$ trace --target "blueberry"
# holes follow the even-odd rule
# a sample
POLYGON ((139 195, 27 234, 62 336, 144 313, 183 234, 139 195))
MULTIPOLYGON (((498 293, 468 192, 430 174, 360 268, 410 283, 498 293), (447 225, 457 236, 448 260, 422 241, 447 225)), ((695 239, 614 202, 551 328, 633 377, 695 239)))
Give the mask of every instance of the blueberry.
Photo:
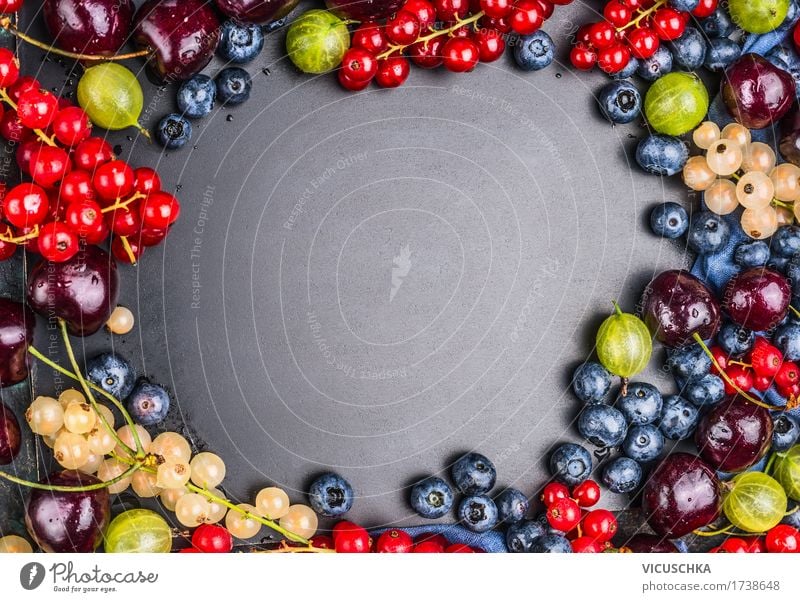
POLYGON ((216 86, 211 78, 203 74, 198 74, 182 83, 178 89, 177 96, 177 104, 178 108, 183 115, 189 118, 201 118, 211 113, 214 107, 217 92, 216 86))
POLYGON ((785 273, 790 266, 790 260, 786 258, 778 257, 772 257, 767 264, 767 267, 774 270, 785 273))
POLYGON ((498 521, 498 510, 493 500, 485 495, 475 495, 466 497, 459 503, 458 514, 459 520, 463 523, 465 527, 474 532, 483 533, 495 527, 498 521))
POLYGON ((731 231, 729 226, 725 220, 720 216, 708 211, 703 211, 693 216, 688 232, 688 244, 695 252, 701 255, 706 255, 713 254, 719 251, 727 244, 730 239, 731 231))
POLYGON ((770 245, 771 252, 775 255, 787 258, 791 258, 800 253, 800 227, 795 225, 783 225, 773 234, 770 245))
POLYGON ((654 425, 650 424, 643 425, 634 425, 630 427, 622 448, 624 454, 635 461, 645 463, 650 462, 658 458, 664 449, 665 441, 664 437, 660 430, 654 425))
POLYGON ((775 65, 785 70, 788 70, 789 64, 796 61, 797 57, 796 53, 785 45, 778 45, 767 53, 766 58, 775 65))
POLYGON ((463 494, 470 495, 486 493, 493 488, 496 480, 496 471, 492 462, 486 457, 478 453, 471 452, 458 459, 451 468, 451 475, 457 489, 463 494))
POLYGON ((773 255, 773 259, 777 259, 784 260, 783 270, 786 276, 790 280, 792 287, 794 296, 798 296, 798 292, 800 292, 800 256, 792 257, 791 259, 787 259, 784 257, 775 258, 773 255))
POLYGON ((671 72, 673 68, 673 56, 670 50, 662 44, 653 55, 649 58, 641 60, 636 74, 647 81, 655 81, 661 77, 671 72))
POLYGON ((507 531, 506 536, 506 544, 509 552, 516 553, 526 553, 531 551, 532 545, 534 540, 547 534, 547 529, 541 522, 528 520, 510 526, 507 531))
POLYGON ((250 76, 245 70, 238 67, 228 67, 219 72, 216 78, 217 95, 221 103, 228 106, 241 104, 249 98, 252 86, 252 81, 250 76))
POLYGON ((507 488, 496 497, 495 501, 498 511, 499 521, 508 524, 517 523, 523 520, 529 509, 529 501, 523 493, 516 489, 507 488))
POLYGON ((800 505, 795 502, 790 500, 787 505, 787 512, 781 521, 782 524, 788 524, 795 527, 795 528, 800 529, 800 505))
POLYGON ((574 486, 579 484, 586 480, 591 473, 592 467, 592 457, 588 450, 584 447, 580 445, 572 443, 566 443, 559 446, 552 454, 549 461, 549 466, 552 476, 558 481, 568 486, 574 486))
POLYGON ((668 46, 672 53, 674 63, 678 66, 689 71, 693 71, 701 67, 706 57, 707 49, 707 42, 702 33, 697 29, 693 27, 687 27, 681 37, 668 43, 668 46))
POLYGON ((133 366, 124 358, 117 354, 108 352, 98 355, 88 361, 85 368, 86 376, 88 380, 119 400, 123 400, 131 394, 136 383, 136 372, 133 366))
POLYGON ((717 340, 718 345, 725 351, 728 356, 735 358, 739 358, 751 350, 755 342, 755 333, 748 329, 740 326, 732 322, 724 322, 718 331, 717 340))
POLYGON ((607 463, 603 470, 602 476, 602 480, 608 489, 615 493, 630 493, 637 489, 642 479, 642 469, 638 462, 630 458, 622 456, 614 459, 607 463))
POLYGON ((568 539, 561 535, 551 534, 547 534, 534 540, 530 550, 533 553, 572 553, 571 545, 568 539))
POLYGON ((727 11, 723 6, 719 6, 711 15, 700 22, 701 27, 705 33, 710 38, 726 38, 732 34, 736 28, 727 11))
POLYGON ((711 360, 699 345, 693 344, 683 348, 671 350, 668 353, 667 365, 674 376, 684 381, 701 377, 710 372, 712 364, 711 360))
POLYGON ((726 68, 740 58, 742 50, 739 44, 726 38, 710 39, 704 63, 704 66, 711 71, 720 71, 726 68))
POLYGON ((611 374, 601 365, 595 362, 586 362, 578 367, 573 374, 572 388, 577 397, 583 402, 587 404, 602 402, 610 388, 612 380, 611 374))
POLYGON ((671 239, 675 239, 681 236, 687 231, 689 224, 689 218, 685 209, 677 203, 673 202, 668 202, 656 206, 652 211, 650 217, 650 225, 652 230, 656 235, 671 239))
POLYGON ((159 122, 156 129, 156 136, 159 143, 167 149, 177 149, 182 147, 188 142, 192 135, 192 127, 190 122, 183 116, 176 113, 172 113, 162 118, 159 122))
POLYGON ((522 69, 526 71, 537 71, 547 67, 553 62, 554 58, 555 45, 552 39, 546 32, 540 30, 532 34, 521 36, 514 46, 514 58, 517 65, 522 69))
POLYGON ((795 445, 800 437, 800 424, 797 419, 790 415, 786 414, 781 414, 773 418, 774 430, 773 428, 772 447, 773 451, 778 452, 785 452, 795 445))
POLYGON ((168 394, 164 388, 160 386, 141 379, 136 385, 127 400, 127 409, 135 420, 139 423, 145 426, 153 425, 163 421, 167 414, 170 406, 170 399, 168 394))
POLYGON ((410 495, 410 503, 415 512, 424 518, 431 519, 440 518, 449 512, 452 507, 454 499, 454 495, 452 489, 445 481, 438 477, 432 476, 417 483, 412 487, 410 495))
POLYGON ((664 436, 673 440, 683 440, 689 438, 694 431, 699 420, 699 413, 697 408, 687 400, 677 395, 665 397, 659 427, 664 436))
POLYGON ((328 517, 340 517, 350 510, 354 501, 354 492, 351 484, 338 474, 328 472, 317 477, 310 486, 308 495, 310 504, 316 513, 328 517))
POLYGON ((678 11, 687 12, 691 12, 696 9, 700 2, 700 0, 669 0, 669 5, 673 8, 678 11))
POLYGON ((663 399, 661 394, 655 386, 647 383, 634 382, 629 383, 626 394, 620 397, 616 405, 622 413, 629 424, 649 424, 654 422, 660 417, 663 399))
POLYGON ((598 100, 601 112, 611 123, 624 124, 632 122, 640 115, 642 103, 641 95, 635 86, 627 81, 612 81, 605 85, 599 93, 598 100))
POLYGON ((774 343, 783 354, 785 360, 794 361, 800 360, 800 325, 789 321, 778 327, 775 334, 774 343))
POLYGON ((771 256, 769 247, 764 241, 758 240, 747 242, 743 242, 737 246, 734 256, 734 260, 736 264, 744 268, 753 267, 760 267, 767 264, 771 256))
POLYGON ((689 154, 687 146, 681 139, 675 137, 663 135, 651 135, 640 141, 636 151, 636 160, 642 169, 651 174, 663 176, 672 176, 680 172, 686 164, 689 154))
POLYGON ((578 430, 583 437, 598 447, 613 447, 621 444, 625 438, 627 427, 624 415, 617 409, 606 405, 598 404, 585 407, 578 420, 578 430))
POLYGON ((691 380, 685 385, 682 393, 688 401, 699 407, 706 406, 713 406, 721 402, 725 396, 725 386, 723 381, 719 376, 712 374, 707 374, 699 379, 691 380))
POLYGON ((637 72, 639 65, 639 60, 635 57, 631 57, 625 67, 620 71, 616 73, 611 75, 612 79, 618 80, 627 79, 633 76, 637 72))
POLYGON ((239 64, 246 63, 254 59, 262 50, 264 43, 264 37, 260 26, 252 24, 246 25, 240 25, 230 21, 225 21, 220 28, 220 37, 217 51, 222 57, 231 62, 239 64))

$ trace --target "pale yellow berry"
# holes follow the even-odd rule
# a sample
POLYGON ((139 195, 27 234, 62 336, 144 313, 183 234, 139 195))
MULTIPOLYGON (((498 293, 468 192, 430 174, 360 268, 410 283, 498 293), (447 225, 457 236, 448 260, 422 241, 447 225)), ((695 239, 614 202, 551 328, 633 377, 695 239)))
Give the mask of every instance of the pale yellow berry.
POLYGON ((184 487, 173 489, 165 489, 161 492, 160 497, 161 502, 167 510, 175 512, 177 501, 185 495, 188 494, 188 490, 184 487))
POLYGON ((202 495, 194 493, 188 493, 178 498, 175 508, 176 516, 180 523, 187 527, 192 528, 207 522, 210 510, 208 501, 202 495))
POLYGON ((750 143, 752 139, 750 130, 747 128, 735 122, 724 127, 721 133, 721 139, 730 139, 736 142, 742 149, 750 143))
POLYGON ((73 433, 80 434, 85 434, 89 432, 94 428, 97 421, 97 415, 88 403, 71 403, 64 411, 64 428, 73 433))
MULTIPOLYGON (((209 511, 206 522, 211 523, 218 523, 225 517, 228 510, 228 507, 216 501, 209 499, 209 511)), ((212 495, 216 497, 227 501, 227 499, 223 492, 216 488, 208 488, 208 492, 212 495)))
POLYGON ((247 515, 233 509, 229 510, 225 519, 225 525, 232 536, 241 539, 249 539, 256 536, 261 529, 262 525, 259 521, 255 520, 251 515, 257 515, 256 508, 248 504, 239 504, 237 507, 246 512, 247 515))
MULTIPOLYGON (((117 430, 117 437, 130 448, 136 452, 136 445, 131 428, 127 425, 124 425, 117 430)), ((151 443, 151 437, 147 431, 140 425, 136 424, 135 429, 138 435, 144 452, 147 452, 151 443)), ((118 455, 124 457, 128 457, 129 455, 121 446, 117 445, 114 451, 118 455)))
POLYGON ((78 469, 88 461, 91 455, 86 437, 82 435, 64 431, 56 440, 54 444, 53 451, 54 457, 61 466, 67 469, 78 469))
POLYGON ((59 396, 58 400, 64 409, 73 403, 86 403, 87 401, 83 393, 76 389, 65 389, 59 396))
POLYGON ((272 520, 277 520, 283 517, 289 511, 290 503, 289 497, 283 489, 276 487, 268 487, 259 491, 256 498, 256 507, 263 516, 272 520))
MULTIPOLYGON (((131 466, 113 459, 106 459, 101 462, 97 472, 97 476, 101 481, 106 482, 110 481, 118 477, 128 470, 131 466)), ((121 493, 127 489, 131 483, 132 479, 130 475, 108 487, 108 493, 115 494, 121 493)))
POLYGON ((684 167, 682 174, 683 180, 686 185, 693 190, 700 191, 707 190, 716 180, 718 176, 710 168, 704 156, 696 156, 690 158, 684 167))
POLYGON ((768 238, 774 234, 778 227, 778 221, 777 214, 772 206, 768 206, 760 209, 746 209, 743 213, 741 219, 741 225, 743 229, 751 238, 758 239, 764 239, 768 238))
POLYGON ((150 498, 158 496, 161 492, 162 488, 158 486, 156 481, 157 479, 156 475, 147 471, 139 470, 132 476, 131 486, 133 490, 139 497, 150 498))
POLYGON ((709 210, 719 215, 726 215, 732 213, 739 205, 736 192, 736 185, 731 181, 726 179, 722 179, 716 181, 709 189, 705 191, 704 200, 706 205, 709 210))
POLYGON ((710 121, 706 121, 696 128, 693 133, 693 140, 696 146, 701 149, 707 149, 715 142, 720 139, 721 135, 719 126, 715 123, 710 121))
POLYGON ((770 174, 775 190, 775 197, 779 200, 785 202, 794 202, 800 200, 800 168, 790 163, 784 163, 774 168, 770 174))
POLYGON ((776 155, 772 148, 768 145, 761 142, 754 142, 744 147, 742 169, 747 172, 757 171, 769 174, 776 165, 776 155))
POLYGON ((37 434, 42 435, 53 435, 61 429, 64 425, 64 412, 60 403, 52 397, 38 396, 31 404, 25 414, 26 419, 32 431, 37 434))
POLYGON ((288 511, 279 521, 280 526, 295 534, 305 538, 310 538, 315 534, 318 526, 318 517, 314 511, 310 507, 300 504, 296 504, 289 507, 288 511))
POLYGON ((719 176, 727 177, 732 175, 741 168, 743 157, 742 149, 737 143, 732 140, 723 138, 713 144, 708 150, 706 157, 707 162, 711 170, 719 176))
POLYGON ((135 321, 134 316, 130 309, 122 306, 117 306, 113 311, 106 324, 106 326, 111 333, 121 335, 127 334, 133 329, 135 321))
POLYGON ((32 553, 33 551, 31 544, 23 538, 16 535, 9 535, 4 537, 0 537, 0 553, 32 553))
POLYGON ((191 470, 191 480, 197 486, 206 488, 211 487, 215 487, 221 483, 224 479, 226 471, 225 464, 219 456, 210 452, 203 452, 193 457, 190 464, 191 470))

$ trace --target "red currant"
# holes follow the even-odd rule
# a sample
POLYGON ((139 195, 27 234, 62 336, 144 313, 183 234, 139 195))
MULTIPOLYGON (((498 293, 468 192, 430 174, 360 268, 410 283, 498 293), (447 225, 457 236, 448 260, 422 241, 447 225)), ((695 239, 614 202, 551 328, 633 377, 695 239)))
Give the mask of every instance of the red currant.
POLYGON ((183 554, 198 553, 202 553, 198 550, 193 547, 188 547, 179 550, 178 553, 183 554))
POLYGON ((570 54, 570 61, 575 68, 582 71, 588 71, 592 69, 597 62, 598 57, 596 52, 587 46, 577 45, 572 48, 570 54))
POLYGON ((725 388, 726 394, 731 395, 737 393, 737 390, 748 391, 753 388, 753 373, 750 369, 737 365, 731 365, 725 370, 729 378, 737 387, 730 385, 727 381, 723 379, 725 383, 725 388))
POLYGON ((8 93, 11 98, 15 103, 19 102, 21 96, 28 91, 37 91, 41 89, 41 84, 37 79, 30 76, 20 76, 14 84, 9 88, 8 93))
POLYGON ((720 546, 720 551, 727 553, 749 553, 749 546, 742 538, 732 537, 725 540, 720 546))
POLYGON ((767 532, 765 542, 767 551, 771 553, 797 553, 800 549, 800 531, 796 528, 785 524, 781 524, 774 527, 767 532))
POLYGON ((81 142, 90 136, 91 132, 91 126, 88 116, 84 110, 75 106, 61 109, 56 113, 53 123, 53 131, 57 140, 66 146, 74 146, 81 142))
POLYGON ((365 23, 356 29, 353 34, 351 46, 363 49, 375 55, 382 53, 388 48, 388 40, 385 34, 383 27, 374 23, 365 23))
POLYGON ((538 0, 538 2, 542 11, 543 17, 545 21, 551 17, 554 11, 554 7, 553 3, 549 0, 538 0))
POLYGON ((370 82, 369 80, 365 81, 360 81, 354 80, 348 77, 343 70, 340 69, 337 74, 338 81, 343 88, 349 91, 359 91, 363 90, 369 86, 370 82))
POLYGON ((0 0, 0 13, 7 14, 15 13, 19 11, 23 4, 23 0, 0 0))
POLYGON ((408 11, 400 10, 387 20, 386 25, 386 34, 390 41, 402 46, 408 45, 416 40, 420 32, 420 22, 414 14, 408 11))
POLYGON ((626 39, 632 55, 639 59, 646 59, 652 57, 658 49, 660 45, 659 38, 653 30, 647 27, 640 26, 629 32, 626 39))
POLYGON ((39 151, 43 145, 41 142, 36 139, 31 139, 23 142, 19 145, 15 154, 16 161, 21 171, 26 175, 30 175, 30 166, 31 160, 39 151))
POLYGON ((54 95, 44 90, 28 90, 22 94, 17 105, 17 110, 18 116, 23 125, 32 129, 43 129, 48 127, 53 121, 58 111, 58 101, 54 95))
POLYGON ((582 536, 572 540, 571 545, 574 553, 601 553, 603 550, 603 545, 591 537, 587 536, 582 536))
POLYGON ((670 7, 663 7, 655 12, 652 23, 653 29, 658 37, 662 40, 669 41, 674 40, 683 35, 686 25, 682 13, 670 7))
POLYGON ((517 0, 511 13, 510 20, 512 30, 521 35, 529 35, 534 33, 540 29, 544 21, 544 14, 536 0, 517 0))
POLYGON ((82 170, 72 170, 64 176, 61 182, 59 193, 59 198, 66 203, 78 202, 87 199, 94 199, 96 195, 92 183, 92 178, 90 174, 82 170))
POLYGON ((180 213, 180 206, 178 200, 172 195, 168 193, 159 191, 152 194, 141 202, 140 209, 140 217, 144 226, 159 229, 163 229, 168 227, 177 220, 180 213))
POLYGON ((324 535, 316 535, 309 539, 312 546, 316 548, 334 550, 334 543, 332 538, 324 535))
POLYGON ((30 175, 34 182, 46 188, 52 187, 61 180, 71 168, 71 164, 68 153, 61 148, 43 145, 32 155, 29 166, 30 175))
POLYGON ((482 17, 480 21, 482 27, 490 29, 494 29, 503 33, 509 33, 511 30, 511 25, 509 17, 496 18, 482 17))
POLYGON ((434 4, 438 19, 447 22, 452 22, 465 18, 469 11, 469 0, 435 0, 434 4))
POLYGON ((120 208, 114 210, 110 217, 108 225, 111 231, 118 236, 133 236, 141 229, 141 220, 139 216, 138 209, 124 208, 120 208))
POLYGON ((69 260, 78 252, 80 246, 78 236, 65 224, 61 222, 50 222, 41 227, 38 239, 38 249, 40 254, 48 261, 59 263, 69 260))
POLYGON ((485 14, 491 18, 501 18, 511 13, 514 4, 512 0, 480 0, 480 8, 485 14))
POLYGON ((785 361, 775 376, 774 381, 776 385, 779 389, 788 389, 797 384, 800 383, 800 369, 795 362, 785 361))
POLYGON ((337 553, 369 553, 371 544, 369 534, 364 528, 351 523, 349 527, 341 528, 338 532, 334 530, 334 545, 337 553))
POLYGON ((433 543, 437 546, 442 550, 446 549, 449 545, 448 541, 443 535, 435 533, 426 532, 419 535, 414 540, 415 544, 433 543))
POLYGON ((99 226, 99 222, 103 221, 103 215, 100 207, 94 200, 85 200, 69 204, 66 208, 65 220, 71 231, 81 237, 85 237, 88 233, 96 231, 99 226))
POLYGON ((550 2, 555 5, 564 6, 571 4, 573 0, 547 0, 550 2))
POLYGON ((19 63, 17 58, 12 51, 6 48, 0 48, 0 88, 7 88, 13 85, 17 80, 19 76, 19 63))
POLYGON ((17 111, 10 109, 5 111, 0 119, 0 135, 8 141, 19 142, 31 138, 34 133, 29 129, 24 127, 17 117, 17 111))
POLYGON ((468 545, 459 543, 454 543, 456 544, 452 544, 445 548, 444 553, 475 553, 475 550, 468 545))
POLYGON ((101 165, 95 170, 93 178, 93 185, 101 201, 112 202, 127 197, 133 192, 135 179, 134 171, 128 164, 120 160, 114 160, 101 165))
POLYGON ((16 251, 17 245, 13 243, 0 240, 0 261, 4 261, 12 257, 16 251))
POLYGON ((589 43, 596 49, 600 49, 607 48, 616 43, 616 29, 608 21, 603 21, 601 22, 595 23, 589 27, 588 34, 589 43))
POLYGON ((630 51, 623 44, 615 43, 615 44, 598 52, 598 57, 597 62, 599 67, 605 72, 611 74, 619 73, 627 66, 630 61, 630 51))
POLYGON ((143 194, 147 195, 161 190, 161 180, 159 175, 154 169, 147 167, 139 167, 134 170, 134 191, 143 194))
MULTIPOLYGON (((722 370, 727 372, 728 360, 728 356, 722 348, 718 346, 712 346, 709 350, 716 363, 722 370)), ((719 372, 716 367, 716 365, 712 364, 711 372, 716 375, 721 376, 719 372)))
POLYGON ((376 544, 376 552, 381 553, 407 553, 411 552, 414 545, 412 537, 404 531, 396 529, 391 529, 382 533, 378 538, 376 544))
POLYGON ((621 28, 627 25, 632 19, 633 12, 629 7, 618 1, 612 0, 605 7, 603 12, 605 19, 611 23, 615 28, 621 28))
POLYGON ((409 47, 408 52, 410 58, 413 63, 422 68, 431 69, 438 67, 443 63, 442 52, 443 41, 438 37, 422 42, 416 42, 409 47))
POLYGON ((505 42, 501 33, 496 30, 488 29, 480 29, 474 33, 473 38, 477 45, 479 50, 480 62, 493 62, 501 57, 505 49, 505 42))
POLYGON ((407 11, 415 15, 420 23, 421 31, 425 31, 433 26, 436 20, 436 10, 433 4, 427 0, 409 0, 402 6, 402 10, 407 11))
POLYGON ((712 15, 716 10, 718 6, 718 0, 700 0, 698 5, 691 13, 695 18, 700 19, 706 18, 712 15))
POLYGON ((750 537, 748 538, 743 538, 743 539, 747 545, 749 553, 766 553, 767 551, 764 539, 760 537, 750 537))
POLYGON ((547 484, 544 488, 542 493, 540 499, 546 508, 552 505, 560 499, 565 499, 570 497, 569 489, 565 485, 555 482, 547 484))
POLYGON ((581 521, 581 510, 577 503, 573 500, 569 498, 562 498, 557 500, 547 508, 546 515, 548 521, 552 528, 562 531, 568 532, 575 528, 581 521))
POLYGON ((778 372, 783 361, 783 356, 779 349, 771 344, 764 337, 757 337, 751 350, 750 355, 750 362, 755 373, 761 375, 774 377, 778 372))
POLYGON ((573 488, 573 497, 581 507, 591 507, 598 503, 601 495, 599 484, 592 480, 587 480, 573 488))
POLYGON ((446 69, 453 72, 466 72, 471 71, 475 67, 479 60, 479 50, 477 44, 470 39, 464 38, 451 38, 445 42, 442 50, 443 54, 443 63, 446 69))
POLYGON ((103 139, 95 137, 91 137, 78 144, 73 153, 73 160, 76 167, 91 173, 99 166, 114 159, 113 149, 109 143, 103 139))
POLYGON ((378 62, 378 69, 375 79, 379 86, 386 88, 394 88, 403 84, 408 77, 410 70, 409 64, 407 59, 401 56, 391 56, 378 62))
POLYGON ((214 524, 202 524, 195 529, 191 539, 193 546, 202 552, 209 553, 229 553, 233 548, 233 540, 231 534, 222 526, 214 524))
POLYGON ((23 183, 16 186, 6 193, 3 204, 3 215, 10 224, 17 228, 29 228, 42 223, 48 214, 49 202, 47 194, 44 189, 33 183, 23 183))
POLYGON ((415 544, 412 551, 414 553, 444 553, 446 548, 436 541, 428 540, 415 544))
POLYGON ((133 238, 127 239, 117 236, 113 238, 111 245, 111 251, 116 260, 121 263, 128 264, 135 264, 144 252, 145 247, 133 238), (127 250, 124 240, 127 240, 128 245, 127 250))
POLYGON ((583 520, 583 531, 585 535, 592 538, 601 543, 610 541, 617 531, 617 520, 613 513, 608 510, 602 509, 590 511, 583 520))
POLYGON ((367 82, 371 81, 377 72, 378 68, 377 60, 373 54, 361 48, 350 48, 344 55, 342 63, 341 70, 346 78, 356 82, 367 82))
POLYGON ((134 235, 134 238, 142 245, 146 247, 158 245, 165 239, 168 233, 169 229, 161 229, 148 227, 143 225, 138 233, 134 235))
POLYGON ((758 375, 756 374, 753 378, 753 385, 755 389, 761 392, 764 392, 768 390, 772 384, 773 379, 767 376, 758 375))

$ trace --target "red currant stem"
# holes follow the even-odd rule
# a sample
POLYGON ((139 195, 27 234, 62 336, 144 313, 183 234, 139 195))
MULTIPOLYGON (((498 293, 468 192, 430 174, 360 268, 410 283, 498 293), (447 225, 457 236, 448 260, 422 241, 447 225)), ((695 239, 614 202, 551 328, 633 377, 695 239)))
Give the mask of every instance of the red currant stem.
POLYGON ((72 486, 52 485, 44 483, 37 483, 23 479, 0 470, 0 477, 9 481, 29 488, 49 491, 70 492, 84 492, 105 489, 118 482, 130 476, 140 468, 140 464, 135 462, 131 467, 121 474, 110 480, 98 483, 82 486, 72 486))
MULTIPOLYGON (((33 129, 39 139, 43 142, 50 146, 56 147, 57 145, 53 139, 46 134, 43 130, 39 129, 33 129)), ((17 111, 17 105, 10 97, 7 92, 5 88, 0 88, 0 98, 14 110, 17 111)))
POLYGON ((731 360, 727 363, 734 365, 738 365, 745 368, 752 368, 752 364, 747 363, 736 360, 731 360))
POLYGON ((643 11, 634 19, 626 25, 620 28, 617 28, 617 31, 623 31, 632 27, 637 26, 640 22, 648 17, 655 12, 660 8, 666 4, 668 0, 657 0, 654 5, 650 8, 643 11))
POLYGON ((781 407, 772 405, 764 402, 754 397, 740 388, 727 374, 722 368, 710 350, 697 332, 694 332, 693 338, 697 344, 701 347, 707 356, 711 359, 712 363, 726 383, 739 393, 744 399, 754 404, 769 410, 781 410, 781 407))
POLYGON ((461 27, 477 22, 485 14, 482 10, 465 19, 457 19, 454 24, 446 28, 438 30, 434 30, 429 34, 418 37, 413 43, 406 45, 389 45, 388 49, 377 57, 378 61, 387 58, 397 52, 401 52, 413 44, 422 42, 425 43, 440 36, 450 34, 461 27))
POLYGON ((19 244, 38 237, 39 235, 39 227, 37 223, 32 231, 24 235, 19 236, 15 237, 13 236, 9 236, 10 232, 10 229, 8 229, 6 235, 0 235, 0 241, 7 242, 5 243, 19 244))
POLYGON ((20 30, 11 21, 9 17, 3 17, 0 21, 0 27, 6 30, 13 35, 21 40, 45 51, 54 54, 79 61, 119 61, 142 57, 146 57, 152 55, 152 50, 148 48, 134 52, 108 56, 77 53, 62 50, 33 38, 20 30))
POLYGON ((703 537, 711 537, 726 534, 728 535, 733 534, 731 530, 733 526, 729 524, 723 528, 717 530, 709 531, 703 531, 699 529, 693 531, 692 534, 703 537))
POLYGON ((131 263, 131 265, 136 265, 137 263, 135 255, 126 236, 121 236, 120 238, 122 242, 123 247, 126 252, 131 263))
POLYGON ((278 553, 336 553, 335 550, 315 547, 311 545, 301 548, 296 548, 289 546, 282 542, 279 548, 272 550, 252 550, 256 553, 269 553, 273 554, 278 553))
MULTIPOLYGON (((69 339, 66 322, 63 320, 59 319, 59 323, 67 354, 78 381, 83 389, 92 406, 98 414, 97 409, 97 403, 90 387, 85 379, 82 375, 76 360, 72 346, 69 339)), ((118 403, 117 407, 122 414, 131 431, 136 447, 136 451, 135 455, 137 459, 144 459, 145 455, 145 451, 140 439, 139 434, 129 413, 121 403, 118 403)))
POLYGON ((101 211, 102 213, 106 213, 114 211, 118 209, 126 209, 129 205, 135 201, 146 197, 144 193, 137 192, 127 199, 123 201, 122 200, 118 200, 112 205, 102 208, 101 211))

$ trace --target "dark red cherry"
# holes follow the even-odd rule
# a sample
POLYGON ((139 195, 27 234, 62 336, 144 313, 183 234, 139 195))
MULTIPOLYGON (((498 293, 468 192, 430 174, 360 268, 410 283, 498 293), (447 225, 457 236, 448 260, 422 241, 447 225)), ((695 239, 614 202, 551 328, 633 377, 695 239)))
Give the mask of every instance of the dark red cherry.
POLYGON ((10 464, 19 452, 21 445, 21 433, 19 424, 13 411, 0 401, 0 465, 10 464))
POLYGON ((750 53, 744 55, 727 69, 722 80, 722 93, 726 106, 735 119, 746 127, 752 129, 761 129, 776 123, 789 111, 795 99, 795 82, 791 74, 777 67, 759 55, 750 53))
POLYGON ((792 291, 788 279, 776 271, 766 268, 751 268, 740 273, 729 281, 724 290, 722 308, 735 323, 754 331, 763 331, 771 329, 784 319, 790 306, 792 291))
POLYGON ((220 12, 241 23, 253 23, 260 24, 279 19, 288 14, 298 4, 299 0, 214 0, 220 12))
POLYGON ((660 536, 640 533, 620 540, 617 545, 631 550, 634 553, 675 553, 679 551, 673 543, 667 538, 660 536))
POLYGON ((8 386, 22 381, 28 377, 29 361, 27 354, 28 347, 33 341, 35 318, 34 314, 27 306, 6 298, 0 298, 0 387, 8 386))
POLYGON ((384 19, 398 11, 404 3, 404 0, 326 0, 326 5, 328 9, 340 16, 362 22, 367 21, 375 21, 384 19))
POLYGON ((134 6, 132 0, 45 0, 42 6, 45 23, 50 34, 60 48, 67 51, 95 55, 111 55, 119 51, 127 41, 131 33, 134 11, 134 6))

